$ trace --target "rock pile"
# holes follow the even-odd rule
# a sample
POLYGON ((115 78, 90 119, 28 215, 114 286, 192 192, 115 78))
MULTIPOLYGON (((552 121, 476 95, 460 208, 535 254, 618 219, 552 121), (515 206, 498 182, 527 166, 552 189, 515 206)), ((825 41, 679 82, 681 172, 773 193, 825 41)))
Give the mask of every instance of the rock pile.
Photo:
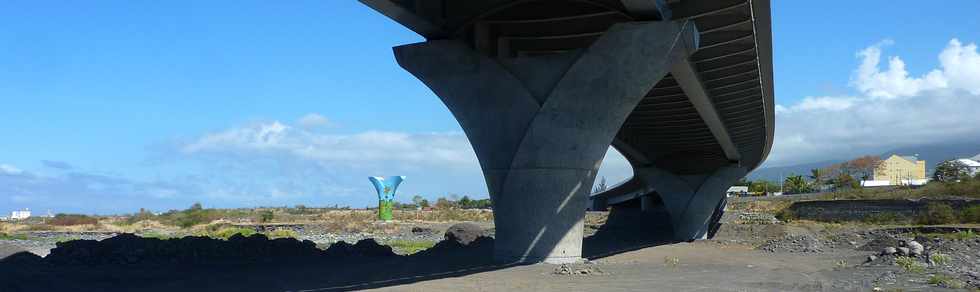
POLYGON ((556 275, 599 275, 604 273, 596 264, 587 263, 583 265, 561 264, 554 269, 552 273, 556 275))
POLYGON ((469 244, 473 241, 480 237, 485 236, 485 231, 479 225, 464 222, 453 225, 446 230, 445 235, 445 241, 454 241, 459 243, 464 246, 469 244))
POLYGON ((825 244, 815 237, 811 235, 788 235, 780 239, 773 239, 758 247, 759 250, 770 252, 808 253, 814 253, 823 252, 825 244))
POLYGON ((315 243, 308 241, 300 241, 290 238, 271 239, 259 233, 248 237, 237 235, 230 237, 227 241, 203 237, 188 237, 164 240, 153 238, 144 238, 129 234, 121 234, 101 241, 89 240, 76 240, 58 243, 48 256, 44 258, 46 262, 57 264, 83 264, 88 265, 115 264, 159 263, 245 262, 272 259, 280 260, 284 259, 321 256, 324 252, 316 248, 315 243))
POLYGON ((879 254, 882 256, 892 256, 890 255, 904 256, 917 257, 923 255, 925 249, 923 245, 915 241, 899 241, 897 248, 890 246, 883 248, 879 254))

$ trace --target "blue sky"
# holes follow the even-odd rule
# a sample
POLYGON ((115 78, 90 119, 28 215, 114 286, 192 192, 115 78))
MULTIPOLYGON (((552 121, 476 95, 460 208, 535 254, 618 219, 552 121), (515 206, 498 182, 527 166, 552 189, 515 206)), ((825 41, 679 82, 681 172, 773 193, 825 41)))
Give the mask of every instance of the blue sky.
MULTIPOLYGON (((141 207, 159 210, 182 208, 198 200, 208 206, 225 207, 264 205, 372 205, 376 200, 366 175, 402 174, 410 176, 398 192, 405 201, 413 193, 432 198, 450 193, 486 197, 485 185, 474 156, 453 117, 429 90, 394 63, 390 47, 421 41, 421 37, 354 1, 206 1, 103 1, 84 3, 65 1, 4 1, 0 13, 0 190, 0 212, 27 207, 37 210, 95 213, 131 212, 141 207), (390 149, 405 150, 407 158, 385 154, 390 149)), ((773 1, 773 46, 778 113, 777 143, 769 163, 776 165, 845 158, 863 152, 885 151, 887 147, 980 134, 977 127, 958 126, 948 135, 906 135, 915 129, 980 123, 961 109, 980 98, 980 63, 973 43, 980 41, 976 11, 980 11, 980 1, 944 1, 942 5, 887 1, 773 1), (928 113, 949 113, 944 121, 895 129, 890 117, 928 113), (924 108, 938 98, 953 104, 947 108, 924 108), (904 70, 888 66, 892 56, 900 57, 904 70), (871 116, 855 110, 867 105, 880 110, 871 116), (877 138, 856 140, 853 129, 877 138), (806 132, 818 126, 826 130, 821 133, 806 132), (881 63, 871 66, 876 55, 881 63)), ((621 159, 611 155, 601 173, 614 181, 630 175, 621 159)))

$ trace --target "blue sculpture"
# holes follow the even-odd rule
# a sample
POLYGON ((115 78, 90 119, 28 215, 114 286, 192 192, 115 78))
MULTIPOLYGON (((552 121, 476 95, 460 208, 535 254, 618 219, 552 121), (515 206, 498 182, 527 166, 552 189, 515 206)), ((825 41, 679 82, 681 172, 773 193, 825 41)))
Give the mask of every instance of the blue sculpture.
POLYGON ((392 211, 395 193, 400 184, 405 178, 405 176, 390 176, 386 177, 368 177, 376 189, 379 199, 379 211, 378 216, 380 220, 388 221, 392 220, 392 211))

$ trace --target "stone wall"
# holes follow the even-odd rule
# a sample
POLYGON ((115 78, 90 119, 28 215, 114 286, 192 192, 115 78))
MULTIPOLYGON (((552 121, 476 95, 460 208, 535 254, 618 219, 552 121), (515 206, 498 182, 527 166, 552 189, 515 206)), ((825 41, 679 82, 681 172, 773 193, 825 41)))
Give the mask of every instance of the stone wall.
POLYGON ((822 221, 850 221, 863 220, 869 216, 885 213, 895 215, 900 218, 912 219, 924 211, 929 203, 944 203, 950 206, 957 212, 968 207, 980 205, 980 200, 964 199, 933 200, 925 199, 919 200, 842 200, 820 201, 802 201, 793 203, 789 208, 799 219, 822 221))

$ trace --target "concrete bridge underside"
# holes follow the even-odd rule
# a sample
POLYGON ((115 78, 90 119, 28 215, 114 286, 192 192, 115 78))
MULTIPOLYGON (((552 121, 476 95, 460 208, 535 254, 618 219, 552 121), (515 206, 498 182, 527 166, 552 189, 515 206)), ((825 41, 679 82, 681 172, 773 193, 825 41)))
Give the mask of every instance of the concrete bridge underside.
POLYGON ((768 0, 466 0, 360 0, 367 5, 425 37, 427 41, 393 48, 397 62, 431 89, 458 119, 479 158, 494 206, 496 229, 495 256, 503 262, 575 262, 581 258, 584 211, 588 208, 603 209, 610 203, 638 200, 648 205, 653 201, 661 202, 669 213, 675 239, 690 240, 704 237, 723 205, 725 189, 767 158, 773 138, 773 111, 770 12, 768 0), (589 196, 600 163, 610 144, 622 153, 634 167, 634 177, 606 192, 589 196))

